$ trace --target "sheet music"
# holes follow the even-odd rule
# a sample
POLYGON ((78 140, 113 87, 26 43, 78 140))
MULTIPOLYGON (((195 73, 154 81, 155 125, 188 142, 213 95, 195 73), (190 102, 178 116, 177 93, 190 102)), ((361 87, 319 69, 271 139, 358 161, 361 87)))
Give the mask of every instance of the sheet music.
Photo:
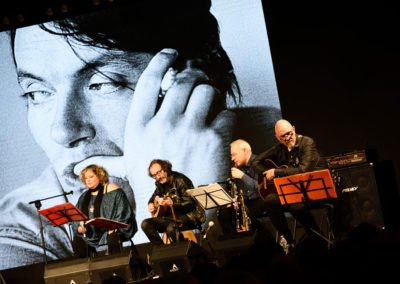
POLYGON ((204 186, 196 187, 192 189, 187 190, 187 193, 197 200, 200 205, 205 209, 211 209, 220 206, 232 203, 233 201, 232 199, 218 183, 206 185, 204 186))
POLYGON ((124 228, 128 227, 128 224, 112 220, 106 218, 98 217, 96 218, 95 218, 85 222, 85 225, 90 225, 103 229, 107 230, 111 230, 120 228, 124 228))

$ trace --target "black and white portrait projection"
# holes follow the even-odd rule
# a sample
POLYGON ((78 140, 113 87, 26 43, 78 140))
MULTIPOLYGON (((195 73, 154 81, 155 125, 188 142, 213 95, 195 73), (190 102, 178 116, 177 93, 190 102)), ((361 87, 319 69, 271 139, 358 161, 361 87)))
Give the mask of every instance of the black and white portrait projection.
MULTIPOLYGON (((156 187, 148 172, 149 163, 154 159, 165 159, 172 163, 172 169, 187 175, 196 186, 225 181, 229 177, 231 164, 229 145, 236 138, 246 139, 258 153, 274 143, 273 126, 281 114, 261 0, 206 0, 192 1, 174 0, 166 1, 144 0, 86 14, 2 32, 0 36, 1 131, 0 144, 1 167, 0 204, 0 270, 44 261, 37 209, 31 201, 45 199, 41 203, 41 209, 68 202, 75 204, 85 188, 79 177, 80 170, 91 164, 101 165, 107 170, 111 182, 121 186, 135 211, 138 229, 133 239, 135 244, 148 242, 140 227, 141 221, 149 216, 146 203, 156 187)), ((52 260, 72 256, 70 229, 67 224, 56 227, 42 217, 47 260, 52 260)))

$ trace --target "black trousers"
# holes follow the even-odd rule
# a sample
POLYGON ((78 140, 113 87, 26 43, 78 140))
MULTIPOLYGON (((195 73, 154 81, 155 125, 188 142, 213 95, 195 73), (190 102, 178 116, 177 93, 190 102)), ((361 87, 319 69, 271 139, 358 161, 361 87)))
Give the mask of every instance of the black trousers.
POLYGON ((170 238, 175 242, 176 240, 177 230, 183 230, 194 229, 195 227, 191 220, 187 216, 179 217, 179 221, 175 221, 174 219, 167 217, 158 217, 150 218, 143 220, 141 226, 143 231, 146 235, 152 244, 159 245, 164 244, 159 234, 165 232, 169 238, 170 238))
MULTIPOLYGON (((288 226, 288 224, 281 204, 277 195, 275 194, 270 194, 264 199, 258 198, 250 200, 245 201, 245 204, 248 210, 248 215, 251 219, 252 227, 263 233, 264 229, 262 225, 257 219, 257 218, 266 214, 270 217, 271 221, 274 226, 278 231, 280 235, 284 235, 286 239, 290 242, 294 239, 293 238, 288 226)), ((233 206, 230 207, 224 207, 219 209, 218 214, 218 219, 221 226, 223 230, 224 234, 235 232, 235 228, 232 224, 232 215, 235 215, 233 206)))
MULTIPOLYGON (((81 258, 98 255, 97 254, 96 248, 95 248, 91 246, 85 241, 83 237, 77 236, 75 236, 73 240, 72 245, 75 257, 76 256, 81 258)), ((107 235, 108 254, 112 254, 121 252, 122 248, 122 242, 126 240, 125 239, 124 235, 118 231, 116 231, 112 233, 107 235)))
MULTIPOLYGON (((254 227, 261 231, 265 231, 262 225, 257 219, 257 218, 266 214, 270 217, 271 222, 278 231, 279 235, 284 235, 288 242, 293 243, 293 237, 288 225, 287 220, 284 214, 285 209, 281 204, 277 194, 270 194, 264 199, 258 198, 245 201, 245 204, 248 209, 248 214, 251 220, 253 229, 254 227)), ((316 225, 307 205, 303 204, 289 206, 288 209, 295 218, 305 227, 308 233, 310 228, 316 228, 316 225)), ((235 225, 234 227, 235 216, 234 209, 232 205, 231 207, 223 207, 218 210, 218 219, 224 233, 227 234, 235 232, 235 225)))
POLYGON ((289 208, 290 213, 302 224, 307 234, 312 234, 312 229, 316 231, 320 231, 320 230, 313 217, 310 212, 311 209, 314 209, 320 207, 323 202, 324 201, 318 200, 313 200, 315 201, 310 201, 302 203, 294 204, 290 205, 289 208))

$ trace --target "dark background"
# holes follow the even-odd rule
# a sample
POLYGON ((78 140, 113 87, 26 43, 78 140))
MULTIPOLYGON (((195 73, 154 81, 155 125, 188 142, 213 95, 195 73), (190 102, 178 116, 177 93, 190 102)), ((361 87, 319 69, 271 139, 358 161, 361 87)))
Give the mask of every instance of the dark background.
MULTIPOLYGON (((360 185, 356 198, 341 210, 337 210, 342 218, 351 218, 354 223, 366 221, 376 224, 381 223, 373 218, 383 216, 386 227, 400 226, 399 204, 400 158, 399 144, 400 137, 398 127, 399 117, 400 39, 400 13, 395 4, 384 1, 355 2, 325 1, 304 1, 293 3, 263 0, 264 11, 283 117, 292 122, 296 127, 297 132, 313 137, 324 156, 338 155, 356 150, 366 150, 368 154, 368 161, 373 162, 372 171, 366 166, 359 169, 352 168, 339 170, 343 173, 347 172, 353 176, 354 185, 360 185), (379 197, 382 211, 380 214, 379 202, 374 203, 379 197)), ((336 223, 346 224, 345 220, 336 223)))
POLYGON ((313 137, 325 156, 365 149, 371 149, 378 155, 371 160, 385 161, 387 165, 391 164, 399 185, 400 169, 399 132, 398 128, 399 118, 398 97, 400 89, 399 85, 400 65, 400 14, 398 8, 384 1, 373 1, 369 5, 365 2, 358 4, 351 1, 344 3, 337 1, 302 1, 296 4, 283 1, 264 1, 263 3, 281 106, 282 116, 294 124, 298 132, 313 137))

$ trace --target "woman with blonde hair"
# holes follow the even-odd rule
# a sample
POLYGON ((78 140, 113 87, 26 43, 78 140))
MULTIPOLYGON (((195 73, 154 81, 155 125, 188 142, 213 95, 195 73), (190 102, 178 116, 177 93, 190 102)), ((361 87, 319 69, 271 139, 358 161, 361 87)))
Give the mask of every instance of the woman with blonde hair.
POLYGON ((77 207, 90 219, 100 217, 128 224, 129 227, 111 230, 106 230, 91 226, 85 226, 83 222, 74 222, 73 226, 74 236, 73 244, 74 255, 81 257, 85 257, 89 254, 96 254, 96 249, 100 246, 108 244, 108 254, 112 254, 121 250, 123 241, 131 239, 137 230, 135 216, 127 198, 123 190, 117 185, 109 182, 108 173, 103 167, 96 165, 90 165, 81 171, 79 178, 89 189, 83 193, 78 200, 77 207))

